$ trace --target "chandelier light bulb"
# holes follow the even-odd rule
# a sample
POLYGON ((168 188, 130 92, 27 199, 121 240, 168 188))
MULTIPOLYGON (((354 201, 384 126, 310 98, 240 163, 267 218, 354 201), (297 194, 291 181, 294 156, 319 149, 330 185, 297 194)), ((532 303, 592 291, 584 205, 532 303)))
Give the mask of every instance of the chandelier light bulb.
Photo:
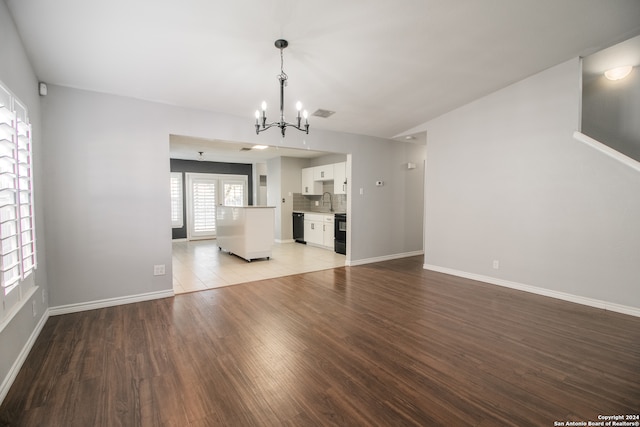
POLYGON ((298 112, 300 112, 302 108, 302 104, 299 100, 296 104, 296 108, 298 112))
POLYGON ((303 112, 303 116, 306 120, 308 117, 308 112, 309 111, 305 110, 303 112))
POLYGON ((260 114, 259 110, 256 110, 255 115, 256 119, 259 119, 260 115, 260 114))
POLYGON ((613 81, 622 79, 628 76, 633 68, 631 65, 624 66, 618 67, 605 71, 604 75, 608 79, 613 81))
POLYGON ((266 101, 263 101, 261 105, 261 107, 263 112, 266 111, 267 107, 266 101))

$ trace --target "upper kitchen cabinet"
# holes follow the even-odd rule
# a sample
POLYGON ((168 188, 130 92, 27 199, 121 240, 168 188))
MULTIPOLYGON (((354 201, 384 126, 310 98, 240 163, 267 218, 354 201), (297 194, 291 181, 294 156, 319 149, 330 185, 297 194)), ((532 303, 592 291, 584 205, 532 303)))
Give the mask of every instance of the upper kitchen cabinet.
POLYGON ((319 181, 330 181, 334 179, 334 164, 329 164, 327 165, 317 166, 313 168, 314 176, 314 180, 319 181))
POLYGON ((346 166, 346 162, 342 162, 333 165, 334 175, 334 194, 347 194, 347 185, 346 166))
POLYGON ((314 177, 314 168, 303 168, 301 172, 301 189, 303 195, 322 195, 322 181, 316 181, 314 177))

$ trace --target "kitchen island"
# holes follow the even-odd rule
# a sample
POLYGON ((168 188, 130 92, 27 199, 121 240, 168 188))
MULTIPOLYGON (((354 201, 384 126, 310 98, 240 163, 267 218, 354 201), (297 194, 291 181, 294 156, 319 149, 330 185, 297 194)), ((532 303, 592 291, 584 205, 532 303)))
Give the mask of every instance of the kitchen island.
POLYGON ((272 255, 272 249, 274 242, 275 208, 263 206, 246 206, 242 207, 220 206, 216 208, 216 228, 218 249, 227 251, 248 261, 259 258, 265 258, 269 259, 272 255))

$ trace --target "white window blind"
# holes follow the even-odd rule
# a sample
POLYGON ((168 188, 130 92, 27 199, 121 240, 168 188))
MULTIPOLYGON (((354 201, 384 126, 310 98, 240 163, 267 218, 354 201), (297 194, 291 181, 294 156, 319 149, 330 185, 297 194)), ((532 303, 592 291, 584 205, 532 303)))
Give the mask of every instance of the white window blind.
POLYGON ((182 228, 184 223, 183 220, 183 186, 182 173, 178 172, 170 173, 170 182, 171 206, 171 218, 172 228, 182 228))
POLYGON ((35 239, 33 199, 32 142, 31 128, 26 107, 12 95, 10 91, 0 84, 0 284, 3 308, 1 312, 6 313, 12 305, 18 302, 26 289, 21 289, 24 279, 28 277, 36 267, 36 244, 35 239))
POLYGON ((194 179, 192 183, 193 211, 193 232, 196 234, 215 234, 216 228, 216 181, 194 179))

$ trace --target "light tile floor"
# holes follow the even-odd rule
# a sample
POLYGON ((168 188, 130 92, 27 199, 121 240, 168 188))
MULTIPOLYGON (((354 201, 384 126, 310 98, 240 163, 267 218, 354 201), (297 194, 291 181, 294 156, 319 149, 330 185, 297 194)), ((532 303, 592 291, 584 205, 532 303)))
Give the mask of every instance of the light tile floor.
POLYGON ((278 277, 307 272, 329 269, 345 265, 345 256, 329 250, 314 247, 297 243, 274 243, 271 259, 258 259, 250 262, 224 251, 220 251, 215 240, 200 240, 202 241, 172 242, 173 250, 172 264, 173 274, 173 289, 176 294, 214 288, 263 279, 278 277))

